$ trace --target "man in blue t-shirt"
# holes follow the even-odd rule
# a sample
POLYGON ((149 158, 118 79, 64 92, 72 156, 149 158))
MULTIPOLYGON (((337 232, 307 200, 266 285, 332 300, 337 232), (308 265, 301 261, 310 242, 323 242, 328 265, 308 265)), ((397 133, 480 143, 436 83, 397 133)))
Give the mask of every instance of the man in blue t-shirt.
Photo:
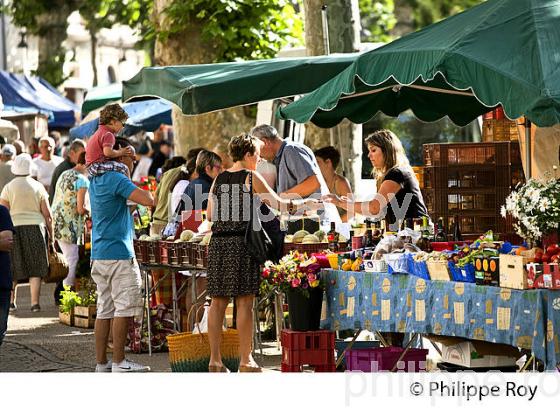
MULTIPOLYGON (((128 330, 129 321, 133 316, 141 314, 142 309, 141 278, 139 267, 134 257, 133 242, 133 222, 127 201, 153 207, 154 201, 150 193, 135 186, 127 176, 118 172, 111 171, 91 178, 89 190, 92 214, 92 249, 91 254, 92 264, 91 275, 97 286, 97 317, 95 327, 96 355, 96 372, 128 372, 149 371, 150 368, 125 359, 124 351, 128 330), (106 347, 110 328, 112 329, 113 343, 112 363, 107 360, 106 347)), ((128 166, 132 175, 133 158, 127 156, 116 159, 128 166)), ((117 139, 114 149, 119 149, 130 145, 126 139, 117 139)))
POLYGON ((13 244, 13 235, 14 229, 9 210, 0 204, 0 345, 1 347, 7 328, 7 323, 9 314, 10 302, 10 296, 12 288, 12 276, 10 260, 10 254, 13 244))

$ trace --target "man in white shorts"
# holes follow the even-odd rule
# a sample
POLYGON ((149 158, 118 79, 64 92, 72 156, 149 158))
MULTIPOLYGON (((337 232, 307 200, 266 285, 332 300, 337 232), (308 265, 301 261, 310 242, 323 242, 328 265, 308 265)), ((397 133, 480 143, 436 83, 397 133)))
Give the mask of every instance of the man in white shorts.
MULTIPOLYGON (((151 370, 148 366, 144 366, 125 359, 124 351, 130 318, 142 312, 141 274, 135 258, 132 242, 133 238, 133 221, 127 205, 127 200, 146 206, 153 206, 153 196, 148 192, 136 187, 127 176, 119 172, 109 171, 101 175, 91 178, 90 189, 93 228, 92 233, 92 277, 97 285, 98 300, 97 305, 97 317, 95 325, 96 364, 96 372, 143 372, 151 370), (107 360, 106 348, 112 321, 113 349, 112 362, 107 360)), ((115 150, 130 145, 126 139, 116 139, 115 150)), ((132 170, 133 157, 120 157, 119 161, 125 164, 132 170)))

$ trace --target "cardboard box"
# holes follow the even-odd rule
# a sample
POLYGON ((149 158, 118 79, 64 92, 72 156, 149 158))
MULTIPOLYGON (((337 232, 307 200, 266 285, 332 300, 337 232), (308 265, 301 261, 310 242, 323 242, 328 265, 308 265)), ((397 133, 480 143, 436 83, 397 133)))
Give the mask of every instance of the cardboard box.
POLYGON ((560 289, 560 265, 556 263, 550 264, 547 263, 543 264, 531 263, 527 264, 528 274, 528 285, 532 288, 555 289, 560 289))
POLYGON ((430 278, 432 280, 451 281, 451 274, 450 274, 447 261, 427 261, 426 263, 430 278))
POLYGON ((463 338, 431 335, 427 338, 433 342, 441 343, 442 347, 442 361, 469 368, 515 366, 517 359, 521 356, 518 348, 509 345, 492 343, 484 341, 463 339, 463 338))
POLYGON ((500 260, 499 256, 477 256, 474 261, 475 267, 475 282, 477 285, 496 286, 500 286, 500 260))
POLYGON ((526 268, 529 258, 521 256, 515 255, 502 254, 499 258, 499 283, 500 287, 519 289, 529 289, 530 287, 528 283, 528 272, 526 268))

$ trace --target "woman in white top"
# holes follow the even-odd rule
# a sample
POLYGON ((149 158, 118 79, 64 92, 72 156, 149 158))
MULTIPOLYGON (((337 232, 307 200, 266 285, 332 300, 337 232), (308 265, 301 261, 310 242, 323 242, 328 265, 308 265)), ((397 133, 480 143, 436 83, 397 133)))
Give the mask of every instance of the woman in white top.
POLYGON ((142 177, 147 177, 148 173, 153 161, 151 157, 152 153, 151 147, 146 140, 140 147, 137 153, 137 163, 134 169, 132 177, 132 182, 141 182, 142 177))
POLYGON ((0 195, 0 204, 9 208, 15 229, 14 242, 11 256, 13 265, 14 291, 12 303, 15 309, 15 287, 19 280, 29 280, 31 291, 31 312, 40 312, 39 300, 41 285, 41 279, 48 274, 48 261, 46 232, 49 236, 49 242, 53 242, 53 234, 52 219, 48 201, 48 193, 42 184, 30 177, 33 166, 32 158, 27 154, 18 155, 12 165, 12 172, 16 177, 5 186, 0 195))

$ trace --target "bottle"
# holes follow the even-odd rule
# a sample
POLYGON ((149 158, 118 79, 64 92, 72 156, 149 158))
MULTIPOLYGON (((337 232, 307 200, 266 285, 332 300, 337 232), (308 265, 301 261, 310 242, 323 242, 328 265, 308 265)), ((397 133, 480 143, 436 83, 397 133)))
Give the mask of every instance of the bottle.
POLYGON ((420 249, 426 252, 431 252, 431 248, 430 233, 428 223, 428 218, 424 216, 423 218, 422 216, 421 238, 418 240, 417 245, 420 249))
POLYGON ((371 224, 371 220, 367 219, 366 220, 366 225, 365 240, 364 247, 367 248, 371 248, 374 246, 373 241, 373 234, 371 224))
POLYGON ((447 242, 447 234, 446 234, 444 225, 443 218, 440 217, 438 220, 436 230, 435 228, 435 233, 434 242, 447 242))
POLYGON ((453 241, 459 242, 463 241, 463 240, 459 225, 459 216, 455 214, 454 218, 453 237, 453 241))
POLYGON ((381 222, 377 221, 375 222, 374 223, 373 232, 372 237, 373 235, 373 240, 374 246, 378 246, 377 245, 381 240, 382 239, 381 222))
POLYGON ((328 249, 332 251, 333 252, 337 252, 338 250, 338 235, 335 228, 336 228, 335 223, 336 222, 331 222, 330 229, 330 230, 327 234, 328 245, 328 249))

